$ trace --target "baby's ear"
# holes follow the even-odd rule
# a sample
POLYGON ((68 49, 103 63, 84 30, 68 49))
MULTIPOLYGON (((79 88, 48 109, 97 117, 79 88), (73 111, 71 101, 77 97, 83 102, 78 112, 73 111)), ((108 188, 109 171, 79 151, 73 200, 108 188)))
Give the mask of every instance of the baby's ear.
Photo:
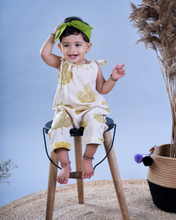
POLYGON ((57 46, 59 47, 61 54, 62 52, 62 48, 60 42, 57 46))
POLYGON ((88 46, 86 52, 89 52, 92 46, 92 43, 90 42, 86 45, 88 46))

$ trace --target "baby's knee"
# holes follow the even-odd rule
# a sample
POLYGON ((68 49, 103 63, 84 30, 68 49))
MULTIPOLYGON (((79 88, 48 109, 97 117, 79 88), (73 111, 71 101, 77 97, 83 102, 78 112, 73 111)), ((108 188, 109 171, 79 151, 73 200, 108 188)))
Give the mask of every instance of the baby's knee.
POLYGON ((69 116, 64 109, 63 111, 62 111, 58 113, 57 114, 54 119, 51 126, 53 130, 60 128, 62 129, 64 127, 68 127, 72 126, 72 122, 70 117, 69 116))

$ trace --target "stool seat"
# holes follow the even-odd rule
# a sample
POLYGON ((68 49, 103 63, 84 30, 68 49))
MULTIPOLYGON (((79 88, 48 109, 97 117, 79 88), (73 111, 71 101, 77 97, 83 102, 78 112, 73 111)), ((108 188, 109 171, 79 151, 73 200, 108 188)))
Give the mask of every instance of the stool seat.
MULTIPOLYGON (((70 135, 73 136, 83 136, 83 132, 84 128, 82 127, 81 127, 78 129, 74 128, 70 130, 70 135)), ((114 126, 114 122, 111 118, 107 117, 106 118, 106 124, 108 127, 108 129, 104 132, 111 130, 114 126)), ((52 120, 46 123, 44 129, 45 127, 45 133, 48 134, 48 132, 51 128, 52 122, 53 122, 52 120)))

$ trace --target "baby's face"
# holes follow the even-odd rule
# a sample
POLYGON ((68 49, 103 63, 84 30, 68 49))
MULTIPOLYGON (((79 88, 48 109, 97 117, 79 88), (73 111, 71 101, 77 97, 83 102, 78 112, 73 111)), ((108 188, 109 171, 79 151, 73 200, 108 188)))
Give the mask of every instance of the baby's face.
POLYGON ((77 34, 79 35, 71 35, 66 37, 62 37, 61 48, 61 52, 62 52, 65 59, 73 63, 78 65, 83 64, 85 64, 85 60, 84 57, 87 51, 88 53, 90 49, 92 44, 90 43, 85 42, 81 34, 77 34))

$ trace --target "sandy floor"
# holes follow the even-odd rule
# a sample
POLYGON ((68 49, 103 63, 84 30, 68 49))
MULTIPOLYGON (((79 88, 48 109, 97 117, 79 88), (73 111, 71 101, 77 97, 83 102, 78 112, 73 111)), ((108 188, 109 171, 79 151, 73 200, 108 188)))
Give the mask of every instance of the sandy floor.
MULTIPOLYGON (((55 206, 54 211, 54 220, 100 220, 106 220, 115 219, 120 220, 122 219, 120 210, 114 187, 112 180, 106 180, 102 181, 84 182, 84 204, 78 204, 77 195, 77 189, 76 184, 71 184, 63 186, 58 186, 56 190, 55 206)), ((176 214, 164 212, 159 209, 153 204, 151 196, 149 190, 148 185, 146 180, 136 180, 128 179, 122 181, 126 198, 129 214, 131 220, 145 220, 143 219, 152 220, 176 220, 176 214)), ((45 218, 46 200, 47 194, 46 190, 45 190, 27 196, 12 202, 4 206, 0 207, 0 220, 22 220, 31 220, 44 220, 45 218)))

